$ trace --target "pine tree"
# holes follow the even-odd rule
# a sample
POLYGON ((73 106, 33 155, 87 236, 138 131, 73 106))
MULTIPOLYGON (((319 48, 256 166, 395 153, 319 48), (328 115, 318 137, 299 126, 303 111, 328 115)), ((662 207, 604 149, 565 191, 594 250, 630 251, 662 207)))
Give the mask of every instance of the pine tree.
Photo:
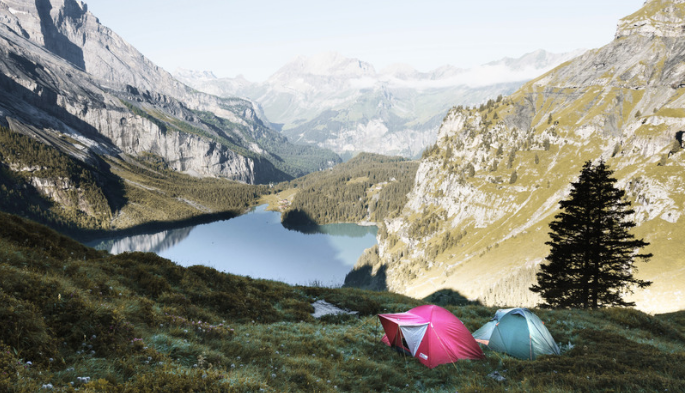
POLYGON ((554 307, 568 307, 597 308, 611 306, 634 306, 635 302, 627 302, 622 297, 625 292, 631 292, 634 286, 641 288, 649 286, 651 282, 640 280, 633 276, 636 270, 634 263, 636 259, 647 261, 652 255, 638 252, 650 243, 637 239, 628 231, 636 225, 627 218, 634 212, 630 207, 630 202, 624 200, 624 191, 615 187, 616 179, 611 177, 612 173, 603 161, 594 166, 588 161, 584 165, 578 181, 573 183, 569 199, 560 202, 561 211, 550 225, 550 241, 546 243, 551 249, 547 259, 548 263, 542 265, 541 270, 537 275, 538 283, 529 289, 534 292, 539 293, 548 305, 554 307))

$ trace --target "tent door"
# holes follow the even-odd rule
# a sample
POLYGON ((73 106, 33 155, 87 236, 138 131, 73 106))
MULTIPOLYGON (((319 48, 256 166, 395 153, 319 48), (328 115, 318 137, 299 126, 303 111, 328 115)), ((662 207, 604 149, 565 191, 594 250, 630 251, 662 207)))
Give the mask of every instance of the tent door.
POLYGON ((417 351, 426 332, 427 331, 428 323, 423 324, 415 325, 401 325, 400 328, 403 336, 412 355, 415 356, 417 351))

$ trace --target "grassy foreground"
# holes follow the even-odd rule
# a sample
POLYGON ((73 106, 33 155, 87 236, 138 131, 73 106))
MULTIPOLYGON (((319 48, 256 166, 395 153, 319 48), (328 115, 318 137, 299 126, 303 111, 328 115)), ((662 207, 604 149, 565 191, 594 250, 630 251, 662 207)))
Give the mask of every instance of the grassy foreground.
MULTIPOLYGON (((411 358, 404 358, 379 342, 383 332, 374 314, 381 312, 401 312, 425 302, 386 292, 289 286, 285 284, 230 275, 202 266, 184 268, 150 253, 134 253, 114 256, 87 248, 46 228, 17 217, 0 213, 0 392, 72 391, 91 392, 332 392, 343 391, 416 392, 496 392, 685 391, 685 312, 654 316, 623 308, 589 312, 561 310, 536 312, 563 347, 563 354, 524 362, 485 349, 485 361, 462 361, 430 370, 411 358), (312 302, 321 298, 347 309, 359 311, 359 316, 330 316, 317 320, 311 317, 312 302), (487 376, 496 370, 507 379, 499 382, 487 376)), ((475 305, 451 306, 447 295, 441 301, 473 331, 489 320, 495 309, 475 305)))

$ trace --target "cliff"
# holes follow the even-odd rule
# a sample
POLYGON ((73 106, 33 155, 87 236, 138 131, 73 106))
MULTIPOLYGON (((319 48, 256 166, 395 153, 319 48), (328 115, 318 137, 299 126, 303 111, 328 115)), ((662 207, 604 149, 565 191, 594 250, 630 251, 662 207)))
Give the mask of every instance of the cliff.
POLYGON ((387 231, 380 231, 379 259, 374 266, 375 271, 385 265, 388 289, 421 298, 441 289, 452 289, 487 304, 533 306, 539 301, 528 289, 534 280, 537 267, 547 255, 548 225, 558 211, 558 202, 568 195, 570 181, 576 180, 584 161, 604 159, 615 172, 620 187, 626 190, 635 210, 636 234, 652 244, 645 251, 655 254, 650 263, 638 265, 638 277, 655 282, 650 288, 631 295, 641 309, 652 313, 685 309, 685 257, 677 251, 685 238, 681 223, 685 200, 682 141, 685 124, 685 68, 680 60, 685 52, 685 40, 681 32, 683 1, 655 1, 646 2, 643 9, 620 21, 615 41, 568 62, 532 81, 510 96, 477 108, 451 110, 440 128, 437 144, 425 154, 418 171, 413 190, 400 218, 385 223, 387 231))
POLYGON ((250 183, 261 183, 286 179, 325 167, 340 160, 332 153, 312 150, 299 157, 286 149, 295 150, 286 139, 265 125, 252 102, 240 99, 223 99, 194 91, 176 80, 167 72, 155 65, 115 33, 99 23, 82 2, 74 0, 42 0, 34 2, 3 0, 0 4, 0 83, 3 87, 0 103, 1 122, 19 132, 27 132, 30 128, 14 126, 22 124, 57 135, 68 135, 74 142, 70 148, 63 143, 55 146, 76 156, 103 154, 113 155, 151 153, 164 158, 173 169, 195 175, 220 177, 250 183), (302 164, 296 162, 308 158, 317 162, 302 164))

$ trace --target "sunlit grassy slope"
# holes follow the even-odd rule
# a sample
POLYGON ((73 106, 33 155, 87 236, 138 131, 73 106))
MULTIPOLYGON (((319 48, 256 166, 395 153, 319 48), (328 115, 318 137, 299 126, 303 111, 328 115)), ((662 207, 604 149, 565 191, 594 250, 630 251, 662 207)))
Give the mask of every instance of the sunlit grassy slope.
MULTIPOLYGON (((498 392, 682 391, 685 387, 685 313, 652 316, 631 310, 613 309, 593 312, 535 310, 564 350, 561 356, 543 357, 536 361, 520 361, 485 349, 485 361, 461 361, 430 370, 411 358, 403 357, 379 342, 383 334, 375 313, 404 311, 426 302, 386 292, 289 286, 281 283, 236 276, 199 266, 184 268, 153 254, 135 253, 114 256, 87 248, 42 226, 0 212, 0 392, 37 392, 50 385, 57 391, 106 392, 258 392, 373 392, 455 392, 493 391, 498 392), (344 308, 360 312, 358 316, 330 316, 317 320, 310 315, 315 299, 323 299, 344 308), (496 370, 507 379, 499 383, 487 375, 496 370)), ((488 321, 496 309, 465 303, 458 294, 443 294, 434 298, 460 318, 472 332, 488 321)))
POLYGON ((536 305, 539 301, 528 289, 535 281, 535 272, 548 254, 549 224, 558 212, 558 203, 568 196, 570 184, 576 180, 585 161, 606 161, 636 212, 630 217, 637 225, 633 233, 651 244, 643 250, 654 255, 650 262, 635 264, 636 277, 653 282, 652 286, 628 296, 643 311, 658 313, 685 310, 685 254, 679 251, 685 238, 682 213, 685 206, 685 160, 684 144, 685 72, 681 62, 685 41, 681 26, 683 6, 671 0, 648 1, 642 10, 621 21, 616 39, 600 49, 591 50, 530 82, 511 95, 472 108, 454 107, 445 117, 436 144, 424 154, 413 189, 399 218, 387 222, 387 236, 380 230, 378 259, 373 266, 385 266, 388 289, 420 298, 440 289, 458 290, 465 297, 491 305, 536 305))

